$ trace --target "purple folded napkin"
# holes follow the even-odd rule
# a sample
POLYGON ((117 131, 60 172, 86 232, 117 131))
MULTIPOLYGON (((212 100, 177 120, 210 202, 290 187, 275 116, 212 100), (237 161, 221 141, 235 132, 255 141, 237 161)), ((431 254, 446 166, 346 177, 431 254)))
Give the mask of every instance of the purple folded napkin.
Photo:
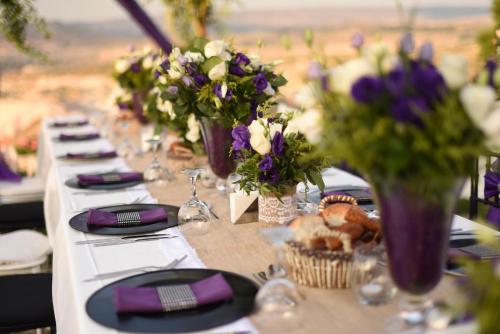
POLYGON ((109 158, 113 158, 117 156, 116 152, 114 151, 104 151, 106 152, 86 153, 68 153, 66 154, 66 158, 71 159, 92 159, 109 158))
POLYGON ((138 181, 142 180, 142 173, 134 172, 124 172, 120 173, 116 173, 96 174, 77 174, 78 183, 83 186, 92 185, 107 184, 123 182, 127 182, 138 181))
POLYGON ((83 126, 88 124, 88 120, 81 120, 79 121, 71 121, 63 122, 65 121, 59 122, 57 122, 57 121, 51 124, 52 127, 70 127, 83 126))
POLYGON ((60 141, 79 141, 95 139, 100 138, 100 135, 97 133, 89 133, 85 134, 60 134, 58 138, 59 138, 60 141))
POLYGON ((228 300, 232 298, 234 294, 231 286, 227 283, 222 274, 218 273, 205 279, 190 284, 186 284, 152 287, 138 287, 118 286, 114 287, 114 303, 118 313, 158 313, 192 309, 200 306, 228 300))
POLYGON ((167 221, 167 214, 163 208, 157 208, 143 211, 124 212, 114 213, 96 209, 90 209, 88 212, 87 224, 95 226, 124 227, 142 225, 150 224, 162 221, 167 221))
POLYGON ((21 182, 22 178, 22 177, 13 171, 11 170, 2 154, 1 152, 0 155, 0 181, 14 182, 16 183, 21 182))

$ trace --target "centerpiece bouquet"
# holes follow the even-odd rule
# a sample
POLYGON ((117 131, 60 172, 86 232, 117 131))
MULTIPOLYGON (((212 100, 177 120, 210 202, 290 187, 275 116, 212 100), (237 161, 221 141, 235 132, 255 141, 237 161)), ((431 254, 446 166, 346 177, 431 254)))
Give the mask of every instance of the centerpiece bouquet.
POLYGON ((121 89, 122 93, 117 96, 115 101, 120 110, 129 110, 133 112, 135 117, 142 123, 147 123, 147 119, 144 114, 143 107, 145 97, 154 86, 155 79, 153 70, 159 58, 158 53, 146 47, 141 50, 133 50, 128 54, 120 57, 114 63, 112 75, 121 89))
POLYGON ((162 61, 156 70, 157 86, 161 90, 160 98, 166 109, 177 117, 184 117, 192 113, 201 123, 204 142, 211 167, 215 174, 222 178, 226 178, 234 169, 233 161, 229 157, 229 152, 231 145, 231 130, 234 122, 248 123, 257 117, 257 107, 275 96, 279 88, 286 83, 284 77, 274 72, 274 64, 263 64, 257 56, 247 55, 237 51, 224 41, 220 40, 208 41, 198 38, 189 49, 183 52, 179 48, 174 48, 170 55, 162 61))
POLYGON ((478 82, 469 82, 466 59, 458 55, 444 54, 439 65, 434 65, 432 45, 426 42, 417 53, 411 33, 406 33, 401 40, 397 53, 390 52, 388 47, 379 42, 369 46, 357 45, 359 56, 329 70, 328 82, 316 91, 324 112, 325 123, 319 152, 337 161, 345 161, 368 179, 375 194, 382 222, 386 248, 392 276, 397 286, 403 291, 414 296, 421 306, 425 305, 423 295, 433 289, 440 280, 447 253, 449 233, 456 202, 465 179, 472 171, 475 159, 480 155, 488 142, 500 143, 500 109, 494 109, 495 91, 491 86, 478 82))
POLYGON ((274 117, 258 118, 252 121, 250 125, 241 124, 234 127, 232 134, 233 139, 232 152, 233 156, 240 162, 236 171, 241 177, 239 182, 242 189, 248 193, 254 190, 259 190, 259 221, 270 222, 286 223, 295 218, 296 204, 294 200, 296 185, 300 182, 309 182, 323 189, 324 185, 321 176, 321 170, 324 165, 323 159, 306 159, 314 147, 307 141, 305 136, 293 125, 293 114, 278 114, 274 117))

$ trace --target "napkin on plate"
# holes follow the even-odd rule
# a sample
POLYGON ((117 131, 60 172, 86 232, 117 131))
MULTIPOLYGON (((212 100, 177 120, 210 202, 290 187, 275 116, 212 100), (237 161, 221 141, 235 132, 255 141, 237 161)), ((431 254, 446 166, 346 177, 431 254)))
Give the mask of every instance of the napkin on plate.
POLYGON ((86 153, 68 153, 66 154, 66 158, 71 159, 90 159, 109 158, 113 158, 117 156, 116 152, 114 151, 102 151, 104 152, 86 153))
POLYGON ((171 285, 154 287, 140 287, 118 286, 114 287, 114 301, 115 307, 118 313, 159 313, 192 309, 200 306, 232 299, 234 294, 231 287, 220 273, 190 284, 171 285))
POLYGON ((97 133, 87 133, 85 134, 60 134, 58 138, 61 141, 81 141, 95 139, 100 138, 100 135, 97 133))
POLYGON ((1 152, 0 154, 0 181, 15 182, 17 183, 22 181, 22 177, 10 169, 1 152))
POLYGON ((123 182, 141 181, 143 176, 142 177, 142 173, 134 172, 123 172, 119 173, 94 174, 77 174, 78 183, 83 186, 94 185, 107 184, 123 182))
POLYGON ((51 126, 54 127, 58 128, 63 127, 70 127, 83 126, 88 124, 89 123, 88 120, 82 120, 78 121, 57 121, 52 123, 51 126))
POLYGON ((162 221, 167 221, 168 218, 164 208, 156 208, 154 209, 140 211, 122 212, 116 213, 103 211, 98 209, 90 209, 88 212, 87 224, 93 226, 125 227, 130 226, 134 226, 150 224, 162 221))

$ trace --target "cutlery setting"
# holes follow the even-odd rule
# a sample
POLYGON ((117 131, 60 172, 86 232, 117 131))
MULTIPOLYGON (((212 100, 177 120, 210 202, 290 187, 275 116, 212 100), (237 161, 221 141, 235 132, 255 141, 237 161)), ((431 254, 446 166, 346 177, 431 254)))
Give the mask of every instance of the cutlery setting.
POLYGON ((131 239, 119 240, 106 242, 96 243, 95 242, 94 247, 100 247, 118 245, 134 243, 139 242, 151 241, 163 239, 168 239, 177 238, 177 236, 171 235, 165 235, 163 236, 147 237, 131 239))
POLYGON ((175 259, 166 265, 164 266, 146 266, 135 268, 105 273, 97 274, 93 277, 88 279, 85 279, 84 282, 90 282, 99 280, 104 279, 108 279, 116 277, 133 273, 146 272, 160 270, 166 270, 175 268, 178 264, 185 260, 188 257, 187 254, 179 258, 175 259))
POLYGON ((119 237, 115 237, 98 239, 94 239, 79 241, 75 242, 76 245, 83 245, 92 244, 107 243, 117 241, 134 239, 143 238, 154 237, 165 236, 169 236, 169 234, 161 233, 157 233, 159 234, 150 234, 134 235, 119 237))

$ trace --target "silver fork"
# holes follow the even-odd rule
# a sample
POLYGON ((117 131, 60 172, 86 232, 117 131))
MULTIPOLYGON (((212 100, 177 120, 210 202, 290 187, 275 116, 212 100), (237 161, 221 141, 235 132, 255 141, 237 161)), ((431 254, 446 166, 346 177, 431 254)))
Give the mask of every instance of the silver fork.
POLYGON ((97 209, 111 206, 122 205, 138 204, 145 200, 148 196, 149 195, 144 195, 142 196, 137 198, 130 202, 126 203, 114 203, 103 206, 95 207, 93 206, 81 208, 79 210, 75 210, 74 213, 77 213, 87 211, 90 209, 97 209))
POLYGON ((111 278, 128 274, 136 272, 147 272, 153 270, 159 270, 172 269, 176 267, 177 265, 189 256, 186 254, 180 258, 176 259, 164 266, 146 266, 125 270, 117 271, 106 273, 98 274, 93 277, 89 279, 85 279, 84 282, 89 282, 98 280, 111 278))

